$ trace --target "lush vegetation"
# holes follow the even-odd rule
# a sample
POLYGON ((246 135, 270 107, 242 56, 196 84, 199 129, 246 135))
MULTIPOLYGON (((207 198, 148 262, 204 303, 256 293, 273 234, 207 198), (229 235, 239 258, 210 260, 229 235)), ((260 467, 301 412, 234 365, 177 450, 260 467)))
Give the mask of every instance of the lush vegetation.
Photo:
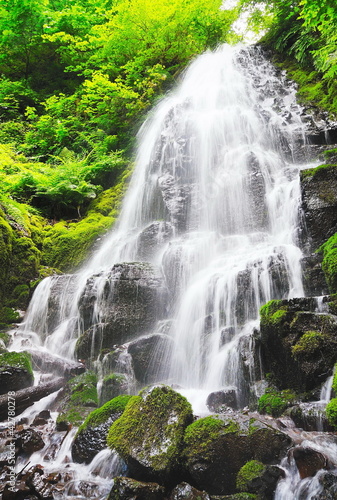
POLYGON ((326 109, 335 115, 337 111, 337 85, 336 81, 337 69, 337 13, 334 2, 330 0, 317 1, 313 0, 268 0, 264 3, 264 9, 261 9, 261 3, 256 0, 241 0, 241 8, 250 13, 251 26, 256 30, 267 29, 267 33, 262 42, 278 54, 278 59, 288 71, 289 76, 299 83, 299 96, 326 109))
POLYGON ((0 302, 5 308, 0 311, 1 323, 5 324, 18 319, 11 307, 25 308, 37 279, 54 272, 72 269, 81 263, 94 242, 115 220, 132 166, 132 155, 135 135, 145 113, 158 97, 172 85, 180 72, 195 55, 224 41, 235 39, 229 28, 238 13, 234 10, 220 10, 221 0, 187 0, 183 5, 177 0, 130 0, 9 0, 0 3, 0 225, 1 269, 0 302))

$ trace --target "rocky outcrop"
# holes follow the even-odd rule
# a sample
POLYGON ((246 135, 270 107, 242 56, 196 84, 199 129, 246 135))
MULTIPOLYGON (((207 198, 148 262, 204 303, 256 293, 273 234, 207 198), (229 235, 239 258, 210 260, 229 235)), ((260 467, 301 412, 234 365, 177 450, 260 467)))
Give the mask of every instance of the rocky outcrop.
POLYGON ((196 421, 187 428, 185 434, 185 447, 184 454, 188 471, 192 478, 194 486, 211 494, 220 495, 235 493, 237 476, 242 467, 251 460, 257 460, 265 464, 273 464, 278 463, 281 457, 285 454, 291 443, 290 438, 276 429, 260 420, 251 417, 251 416, 233 413, 229 416, 206 417, 196 421))
POLYGON ((132 398, 128 404, 122 416, 111 425, 108 436, 108 443, 110 447, 118 452, 128 466, 130 477, 141 480, 159 482, 163 484, 168 484, 179 479, 181 472, 180 462, 185 428, 191 423, 193 417, 191 407, 185 398, 167 386, 158 386, 141 391, 139 395, 132 398))
POLYGON ((318 312, 318 305, 316 299, 312 298, 306 299, 296 299, 268 302, 261 310, 261 352, 266 373, 271 373, 280 389, 290 388, 300 392, 318 390, 327 377, 332 374, 333 367, 337 359, 337 320, 335 314, 329 314, 329 310, 333 308, 333 303, 330 307, 326 301, 327 312, 318 312))
POLYGON ((337 165, 323 165, 314 169, 302 170, 301 175, 302 206, 304 213, 306 226, 310 241, 311 251, 315 250, 337 231, 337 165))
POLYGON ((87 359, 91 357, 97 357, 101 349, 111 348, 116 345, 124 343, 138 335, 146 333, 152 329, 157 321, 165 316, 167 297, 167 291, 163 279, 158 271, 148 263, 127 263, 115 265, 109 273, 94 276, 87 281, 86 287, 80 300, 80 311, 83 328, 86 332, 78 341, 76 349, 77 354, 80 359, 87 359))

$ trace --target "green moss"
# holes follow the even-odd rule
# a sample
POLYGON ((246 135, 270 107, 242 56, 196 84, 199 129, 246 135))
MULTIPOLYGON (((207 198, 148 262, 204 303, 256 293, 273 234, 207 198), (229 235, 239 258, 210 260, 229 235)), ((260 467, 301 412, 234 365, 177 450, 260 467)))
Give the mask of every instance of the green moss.
POLYGON ((294 403, 296 396, 294 393, 289 390, 285 390, 279 392, 273 389, 267 389, 266 393, 259 398, 258 403, 258 411, 261 413, 265 413, 271 415, 275 417, 279 417, 290 405, 294 403))
POLYGON ((301 178, 303 179, 311 177, 314 178, 319 177, 322 172, 323 171, 329 169, 336 169, 337 165, 333 164, 324 164, 318 166, 314 168, 306 169, 301 171, 301 178))
POLYGON ((238 423, 231 420, 224 421, 213 416, 210 416, 199 419, 187 427, 184 439, 188 456, 198 454, 202 454, 206 459, 208 455, 208 452, 211 448, 211 444, 219 439, 223 434, 236 433, 239 431, 239 427, 238 423))
POLYGON ((61 406, 60 413, 57 419, 57 426, 70 424, 75 425, 81 425, 90 412, 92 408, 97 406, 98 402, 97 383, 97 375, 91 372, 86 372, 69 380, 65 389, 65 398, 61 406))
POLYGON ((84 430, 89 426, 91 427, 95 427, 105 422, 109 419, 111 415, 118 413, 122 413, 125 409, 126 405, 133 396, 127 395, 120 395, 104 404, 103 406, 91 412, 86 419, 82 425, 78 428, 78 433, 84 430))
POLYGON ((112 188, 100 194, 89 206, 86 216, 81 220, 77 222, 61 221, 53 225, 46 228, 42 252, 42 264, 47 266, 65 271, 75 268, 82 264, 98 237, 105 233, 113 224, 118 215, 120 206, 127 184, 127 180, 129 176, 129 171, 126 171, 120 178, 118 183, 112 188))
POLYGON ((30 354, 26 352, 8 352, 0 354, 0 371, 6 370, 8 366, 19 368, 26 371, 28 376, 33 377, 32 363, 30 354))
POLYGON ((327 418, 330 424, 336 428, 337 428, 337 398, 334 398, 330 400, 326 407, 326 412, 327 418))
POLYGON ((319 348, 323 346, 325 339, 324 335, 322 333, 315 331, 308 331, 303 334, 299 340, 291 349, 293 355, 297 358, 315 353, 319 348))
POLYGON ((331 293, 337 293, 337 233, 336 233, 326 241, 318 250, 319 252, 323 253, 322 269, 323 269, 325 276, 327 282, 331 293))
POLYGON ((265 468, 264 464, 256 460, 251 460, 242 467, 238 473, 237 477, 236 486, 239 491, 243 491, 247 490, 250 482, 257 478, 261 475, 265 468))
POLYGON ((109 431, 107 441, 110 448, 115 449, 125 460, 135 452, 139 460, 145 460, 154 470, 168 473, 179 464, 182 447, 184 430, 192 418, 192 408, 186 399, 167 386, 158 386, 149 391, 145 389, 137 396, 131 397, 122 416, 112 424, 109 431), (170 418, 174 415, 174 419, 170 418))
POLYGON ((261 324, 269 324, 276 325, 282 321, 285 317, 287 313, 287 309, 285 305, 282 305, 284 301, 278 300, 272 300, 267 303, 261 307, 260 312, 261 324))
POLYGON ((0 324, 4 325, 8 325, 14 323, 18 321, 20 317, 19 313, 12 308, 8 307, 3 307, 1 308, 0 309, 0 324))
POLYGON ((2 340, 4 342, 5 346, 8 346, 10 341, 11 337, 7 332, 0 332, 0 340, 2 340))

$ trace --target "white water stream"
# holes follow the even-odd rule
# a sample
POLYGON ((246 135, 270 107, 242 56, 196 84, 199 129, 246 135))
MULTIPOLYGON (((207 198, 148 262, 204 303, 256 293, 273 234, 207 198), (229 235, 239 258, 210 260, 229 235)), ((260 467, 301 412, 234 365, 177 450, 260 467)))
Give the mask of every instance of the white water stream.
POLYGON ((169 382, 182 388, 183 393, 195 403, 196 411, 206 411, 205 398, 210 392, 228 388, 235 391, 239 407, 246 406, 255 390, 254 360, 249 350, 254 342, 252 334, 258 323, 258 312, 261 305, 274 298, 289 298, 303 296, 300 260, 302 255, 297 243, 300 192, 296 148, 304 142, 304 128, 300 118, 301 109, 296 102, 294 86, 267 61, 258 49, 223 46, 215 52, 202 55, 191 64, 177 88, 160 102, 141 129, 135 169, 117 226, 105 239, 101 247, 76 276, 70 276, 66 282, 57 277, 47 278, 38 286, 12 348, 22 349, 22 337, 29 337, 32 344, 69 358, 73 357, 76 339, 84 332, 78 304, 89 277, 95 281, 96 298, 92 324, 99 324, 104 303, 104 288, 107 274, 115 263, 137 261, 144 248, 140 248, 140 236, 145 229, 157 220, 157 245, 149 260, 160 269, 169 287, 171 300, 166 306, 172 322, 168 334, 174 341, 174 353, 161 362, 170 363, 169 382), (53 316, 53 331, 50 331, 50 299, 57 314, 53 316), (171 232, 169 239, 162 236, 168 226, 171 232))

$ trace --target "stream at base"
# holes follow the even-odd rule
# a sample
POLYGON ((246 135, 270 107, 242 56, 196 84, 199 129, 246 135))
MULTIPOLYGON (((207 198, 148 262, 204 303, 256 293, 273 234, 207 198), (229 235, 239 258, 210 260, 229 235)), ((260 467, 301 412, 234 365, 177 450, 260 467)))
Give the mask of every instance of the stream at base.
MULTIPOLYGON (((258 47, 223 47, 198 57, 185 72, 178 87, 158 104, 140 130, 136 165, 117 225, 105 238, 101 246, 76 275, 56 276, 45 279, 36 289, 25 318, 13 337, 11 350, 35 349, 71 361, 84 352, 87 366, 99 373, 101 389, 105 377, 117 370, 128 382, 127 393, 134 394, 144 385, 163 382, 177 389, 191 401, 196 415, 208 415, 207 396, 218 391, 232 394, 235 410, 254 405, 265 387, 255 341, 259 326, 259 308, 269 300, 303 297, 301 262, 303 255, 299 245, 301 227, 299 171, 310 166, 306 154, 305 126, 301 120, 302 107, 296 102, 294 84, 271 65, 258 47), (156 341, 147 364, 147 374, 136 372, 134 351, 156 341), (124 315, 126 290, 136 297, 124 315), (111 351, 121 353, 111 370, 111 351), (88 345, 89 355, 77 346, 88 345)), ((31 466, 40 464, 51 473, 70 474, 66 489, 54 499, 104 499, 111 487, 111 478, 124 472, 123 465, 111 452, 104 450, 87 466, 72 463, 70 449, 74 431, 55 432, 55 415, 51 414, 48 431, 57 444, 58 452, 47 460, 52 441, 29 458, 31 466)), ((313 478, 301 480, 292 459, 288 457, 282 464, 286 472, 276 491, 275 500, 315 499, 322 487, 319 473, 313 478)), ((337 465, 337 448, 335 442, 327 443, 323 433, 317 438, 304 440, 301 445, 328 452, 332 464, 337 465)), ((33 421, 35 415, 51 405, 53 394, 18 416, 33 421)), ((17 463, 18 472, 25 466, 24 458, 17 463)), ((322 399, 326 403, 331 392, 327 389, 322 399)))

